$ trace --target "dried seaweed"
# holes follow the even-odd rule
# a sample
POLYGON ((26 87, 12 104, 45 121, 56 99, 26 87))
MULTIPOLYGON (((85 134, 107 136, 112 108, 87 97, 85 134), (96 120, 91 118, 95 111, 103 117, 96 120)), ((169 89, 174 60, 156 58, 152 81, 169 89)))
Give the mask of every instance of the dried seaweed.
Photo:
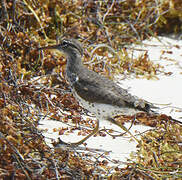
MULTIPOLYGON (((78 0, 74 1, 52 0, 53 1, 41 0, 35 1, 25 0, 21 1, 3 0, 0 3, 0 90, 0 179, 82 179, 92 179, 101 177, 111 179, 119 179, 123 178, 132 179, 180 179, 182 175, 181 136, 182 131, 181 125, 169 121, 167 117, 162 117, 162 120, 154 117, 139 116, 137 122, 156 127, 155 130, 149 132, 143 135, 137 156, 133 157, 134 161, 128 163, 126 168, 115 168, 108 166, 108 162, 99 160, 99 156, 104 156, 104 153, 98 152, 94 154, 95 160, 91 159, 87 153, 67 150, 60 152, 50 148, 46 143, 41 131, 38 128, 39 121, 45 118, 58 120, 67 123, 68 119, 72 119, 72 123, 80 123, 81 117, 76 115, 80 114, 84 111, 78 104, 72 96, 68 85, 64 78, 64 68, 66 63, 64 58, 58 54, 47 51, 43 54, 37 51, 37 47, 50 43, 55 43, 63 37, 68 37, 80 39, 85 46, 85 53, 84 60, 93 70, 112 76, 113 73, 122 73, 126 71, 130 73, 148 78, 155 78, 160 66, 152 64, 146 53, 137 59, 133 59, 128 55, 127 48, 132 43, 140 43, 143 39, 163 33, 179 33, 181 28, 181 5, 180 1, 161 1, 147 0, 137 1, 133 0, 125 1, 82 1, 78 0), (60 110, 65 110, 70 112, 69 117, 60 110), (97 56, 101 56, 97 62, 97 56)), ((70 127, 69 132, 73 131, 75 127, 70 127)), ((83 124, 88 125, 88 121, 82 121, 83 124)), ((61 133, 68 131, 63 129, 61 133)))

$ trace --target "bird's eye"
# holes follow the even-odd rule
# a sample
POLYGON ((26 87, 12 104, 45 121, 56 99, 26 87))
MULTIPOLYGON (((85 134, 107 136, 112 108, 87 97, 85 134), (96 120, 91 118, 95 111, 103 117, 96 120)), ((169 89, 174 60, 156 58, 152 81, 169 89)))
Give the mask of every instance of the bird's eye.
POLYGON ((61 45, 62 43, 62 46, 65 46, 66 47, 68 43, 66 42, 68 41, 62 41, 61 45))

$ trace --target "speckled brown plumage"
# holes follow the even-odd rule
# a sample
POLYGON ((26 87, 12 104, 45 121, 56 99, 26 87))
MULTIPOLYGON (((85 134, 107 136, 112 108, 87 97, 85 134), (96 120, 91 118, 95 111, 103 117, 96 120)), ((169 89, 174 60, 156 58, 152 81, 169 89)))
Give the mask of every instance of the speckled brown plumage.
POLYGON ((77 41, 73 39, 64 39, 60 44, 52 46, 45 47, 39 49, 57 49, 61 51, 66 55, 67 59, 66 73, 67 79, 72 87, 72 91, 75 97, 84 108, 91 112, 95 114, 98 120, 97 125, 93 132, 82 140, 73 144, 77 145, 82 143, 98 131, 99 125, 99 120, 104 119, 108 120, 113 123, 121 127, 125 131, 129 133, 135 140, 137 140, 125 127, 117 123, 113 118, 115 116, 119 114, 126 115, 130 115, 139 111, 143 111, 149 113, 153 111, 151 109, 155 107, 150 103, 135 96, 133 96, 126 90, 122 88, 115 83, 111 80, 103 76, 102 76, 95 72, 90 70, 82 64, 82 59, 83 50, 81 44, 77 41))

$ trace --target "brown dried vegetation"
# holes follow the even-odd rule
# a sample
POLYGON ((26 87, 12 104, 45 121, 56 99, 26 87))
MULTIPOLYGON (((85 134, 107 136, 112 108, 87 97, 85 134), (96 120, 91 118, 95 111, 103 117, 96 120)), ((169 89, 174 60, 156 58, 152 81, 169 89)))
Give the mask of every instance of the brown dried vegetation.
MULTIPOLYGON (((89 45, 85 52, 84 59, 86 64, 89 63, 89 68, 107 75, 126 72, 150 78, 156 75, 160 66, 152 64, 148 57, 147 53, 138 59, 133 59, 129 57, 126 50, 128 45, 132 43, 138 43, 142 40, 150 36, 156 36, 165 29, 165 33, 178 33, 181 28, 182 6, 179 0, 160 1, 150 0, 108 1, 54 0, 50 1, 46 0, 39 0, 35 1, 25 0, 20 1, 4 0, 0 0, 0 7, 0 109, 0 179, 7 179, 95 179, 101 176, 110 179, 165 179, 181 178, 182 172, 182 150, 180 145, 182 134, 182 129, 181 125, 168 121, 167 117, 158 118, 138 116, 138 120, 144 124, 153 126, 157 129, 146 133, 141 140, 141 144, 134 162, 129 162, 127 167, 122 169, 108 166, 108 162, 99 160, 100 154, 94 154, 96 160, 91 160, 90 154, 67 150, 62 152, 55 151, 46 144, 42 133, 37 127, 41 119, 50 119, 59 120, 66 123, 71 119, 74 124, 89 124, 94 125, 91 120, 85 121, 81 121, 80 114, 85 112, 74 99, 70 93, 70 89, 64 77, 64 70, 66 62, 62 56, 53 52, 47 51, 43 53, 37 51, 36 48, 50 43, 55 44, 60 37, 70 37, 80 39, 84 42, 85 47, 89 45), (60 109, 70 112, 70 115, 63 114, 60 109), (97 62, 96 54, 101 56, 101 60, 97 62), (108 51, 114 56, 110 57, 108 51), (153 123, 148 124, 148 120, 153 123), (113 173, 110 173, 112 168, 113 173)), ((70 129, 64 129, 60 130, 60 135, 68 131, 71 132, 78 128, 71 127, 70 129)))

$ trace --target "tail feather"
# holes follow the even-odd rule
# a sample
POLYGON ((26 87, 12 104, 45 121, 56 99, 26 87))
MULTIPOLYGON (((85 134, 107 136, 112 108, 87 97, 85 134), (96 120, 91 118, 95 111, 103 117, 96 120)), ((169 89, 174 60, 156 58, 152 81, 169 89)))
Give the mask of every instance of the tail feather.
MULTIPOLYGON (((161 108, 153 105, 153 103, 150 107, 150 109, 149 114, 154 115, 159 115, 159 116, 163 114, 158 112, 155 110, 160 110, 161 108)), ((182 124, 182 121, 175 119, 168 115, 164 115, 167 117, 172 121, 177 123, 182 124)))

